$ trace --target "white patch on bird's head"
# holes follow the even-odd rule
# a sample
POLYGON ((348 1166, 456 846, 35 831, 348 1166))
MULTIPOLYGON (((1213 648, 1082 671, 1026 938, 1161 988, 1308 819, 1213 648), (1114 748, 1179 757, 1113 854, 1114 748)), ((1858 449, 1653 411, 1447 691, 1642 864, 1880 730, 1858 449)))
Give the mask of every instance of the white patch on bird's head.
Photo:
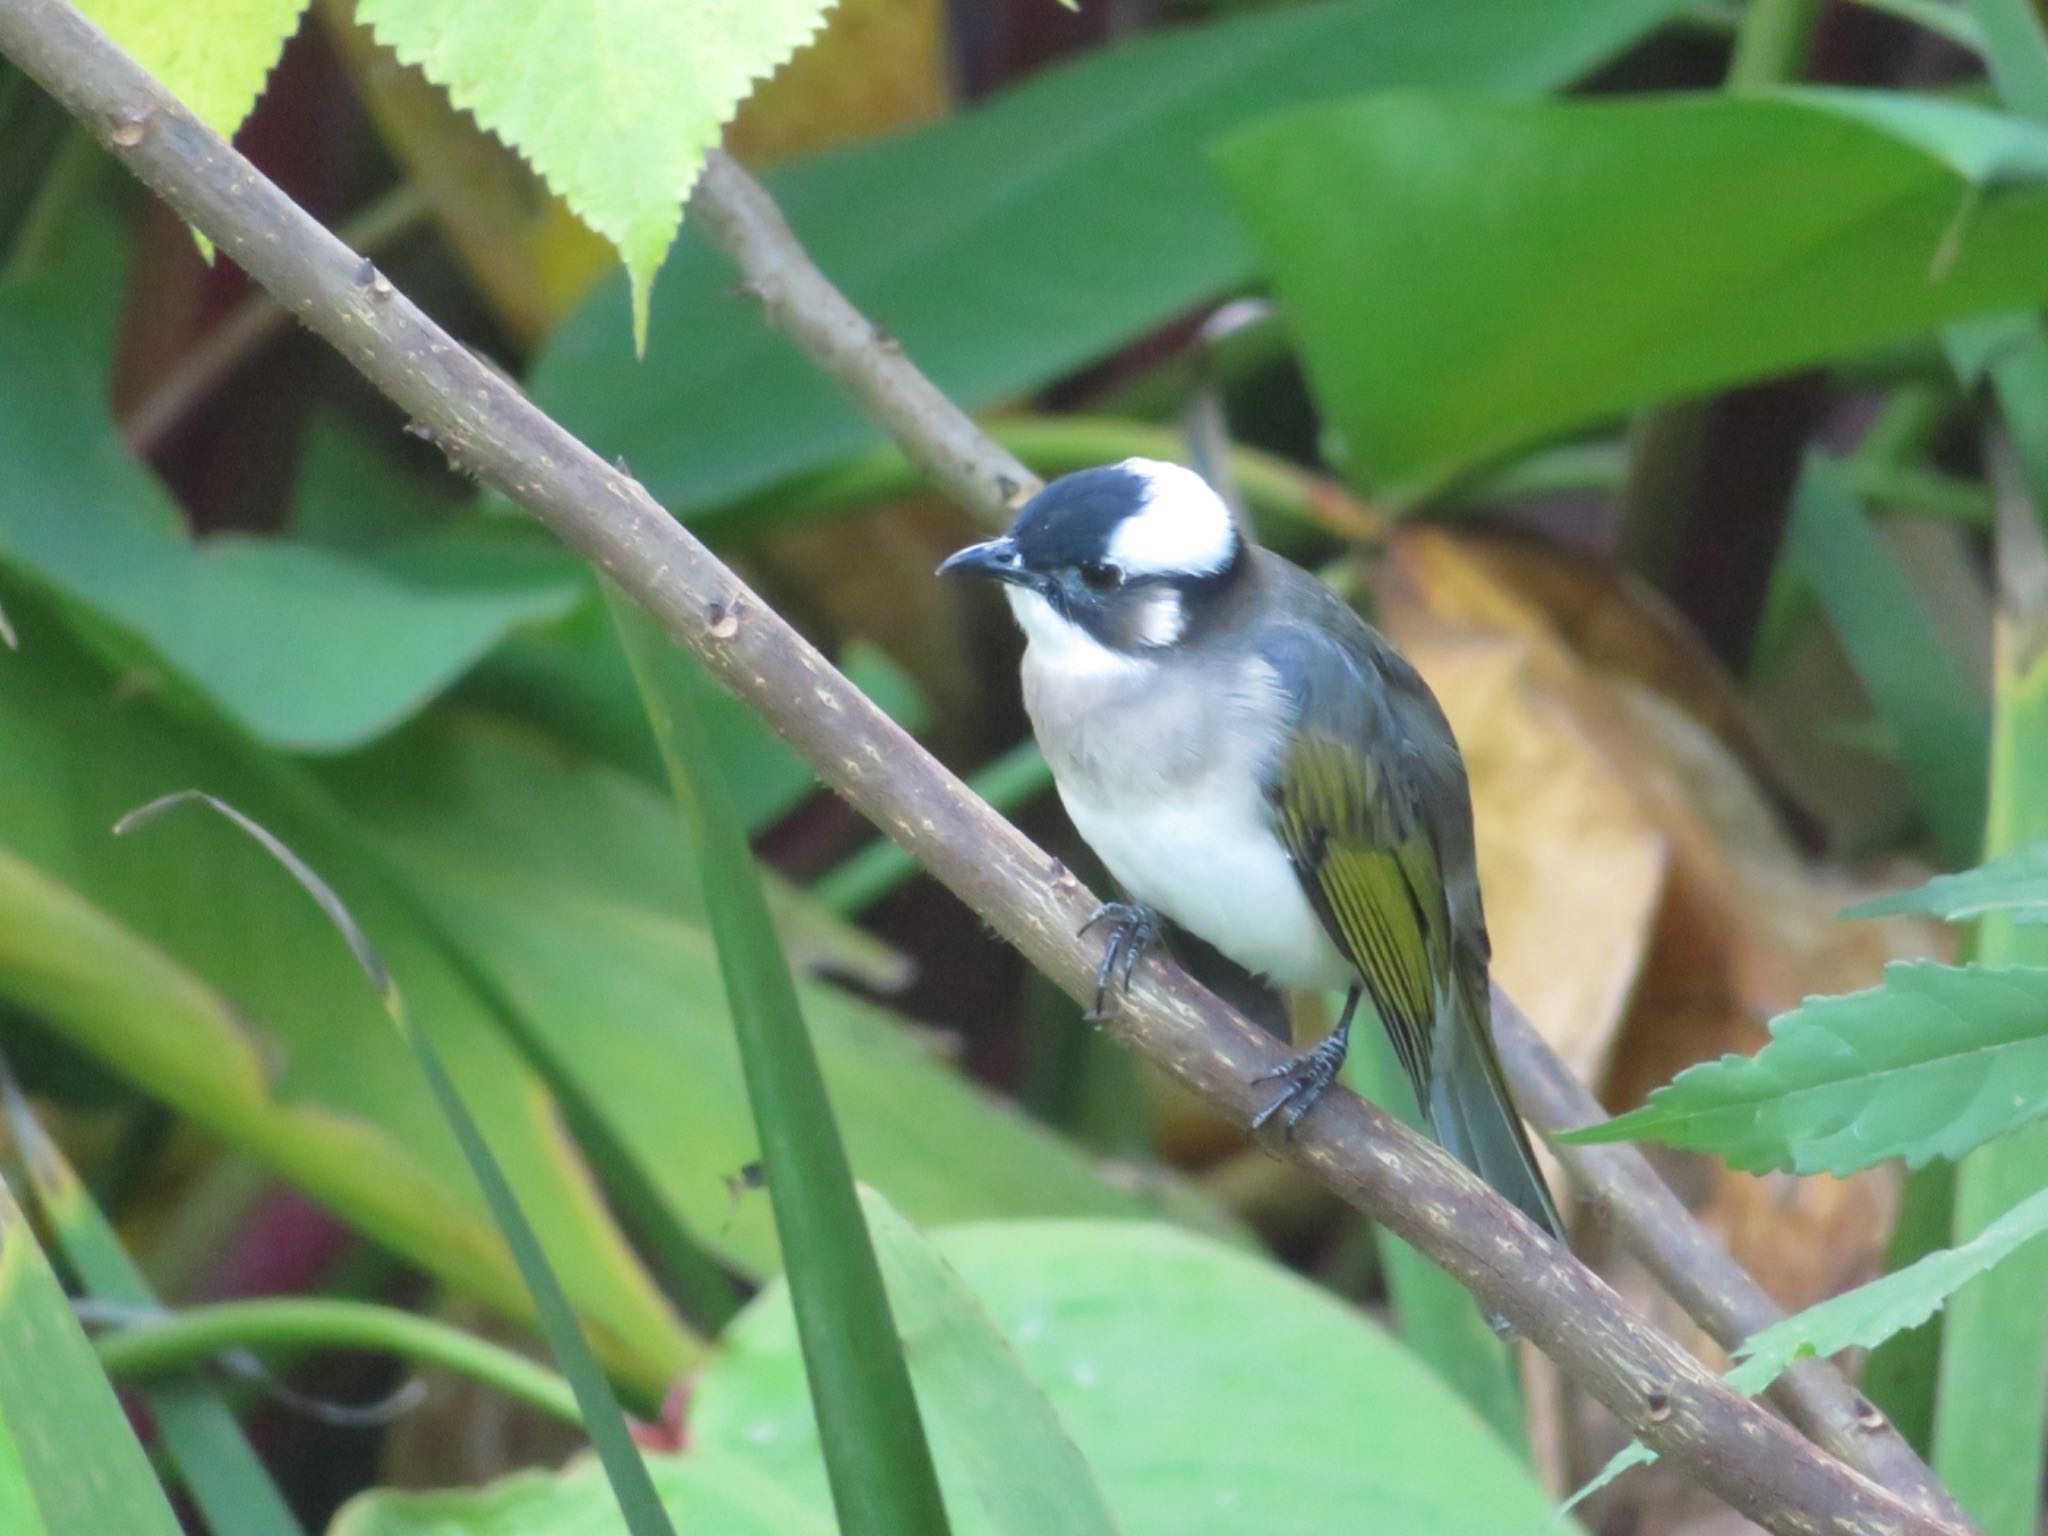
POLYGON ((1186 614, 1180 593, 1169 586, 1150 586, 1133 593, 1132 600, 1137 604, 1131 629, 1133 637, 1143 646, 1156 648, 1172 645, 1180 639, 1186 628, 1186 614))
POLYGON ((1147 664, 1138 657, 1122 653, 1102 643, 1082 627, 1057 611, 1045 597, 1027 588, 1006 585, 1003 592, 1027 641, 1031 661, 1042 669, 1069 677, 1126 675, 1142 670, 1147 664))
POLYGON ((1138 478, 1145 487, 1142 505, 1112 529, 1105 557, 1132 576, 1206 576, 1226 568, 1239 550, 1239 536, 1229 507, 1201 476, 1183 465, 1132 457, 1116 467, 1138 478))

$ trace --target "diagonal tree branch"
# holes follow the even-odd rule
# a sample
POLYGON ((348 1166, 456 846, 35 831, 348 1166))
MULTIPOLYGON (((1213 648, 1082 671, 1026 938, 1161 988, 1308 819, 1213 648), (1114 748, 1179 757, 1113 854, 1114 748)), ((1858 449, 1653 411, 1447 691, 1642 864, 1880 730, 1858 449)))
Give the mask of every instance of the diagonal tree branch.
MULTIPOLYGON (((596 456, 441 329, 194 117, 63 0, 0 0, 0 48, 82 120, 111 151, 429 431, 460 466, 498 487, 583 553, 796 747, 826 781, 904 847, 1075 998, 1092 991, 1096 952, 1076 932, 1095 904, 1087 891, 922 750, 631 480, 596 456)), ((1453 1160, 1353 1095, 1333 1093, 1295 1142, 1273 1147, 1415 1245, 1513 1324, 1642 1438, 1751 1518, 1786 1536, 1944 1533, 1955 1529, 1870 1482, 1728 1388, 1453 1160)), ((1240 1124, 1254 1109, 1253 1077, 1277 1063, 1281 1046, 1168 963, 1154 959, 1112 1027, 1121 1037, 1240 1124)), ((831 372, 861 382, 862 396, 916 458, 928 456, 908 363, 843 325, 861 318, 835 293, 839 314, 817 332, 831 372), (902 367, 885 385, 854 364, 863 347, 902 367)), ((989 448, 969 422, 934 475, 985 505, 989 448)), ((708 172, 707 221, 733 183, 734 168, 719 160, 708 172)), ((780 288, 772 272, 747 271, 773 313, 780 288)), ((816 275, 791 242, 778 257, 816 275)), ((944 402, 924 383, 924 408, 944 402)))

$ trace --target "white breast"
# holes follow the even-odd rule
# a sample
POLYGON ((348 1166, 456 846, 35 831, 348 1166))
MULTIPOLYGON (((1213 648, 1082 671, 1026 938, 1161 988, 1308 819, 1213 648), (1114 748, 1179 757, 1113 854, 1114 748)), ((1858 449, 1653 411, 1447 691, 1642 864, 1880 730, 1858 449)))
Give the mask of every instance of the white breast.
POLYGON ((1286 702, 1270 670, 1250 658, 1237 673, 1210 671, 1199 685, 1174 679, 1160 660, 1112 653, 1051 612, 1036 596, 1011 588, 1010 599, 1029 641, 1023 667, 1025 702, 1075 828, 1132 898, 1156 909, 1252 972, 1293 988, 1337 988, 1349 985, 1354 972, 1327 936, 1273 830, 1260 784, 1266 756, 1282 731, 1286 702))
POLYGON ((1201 783, 1174 787, 1153 801, 1101 803, 1059 780, 1060 796, 1079 832, 1131 896, 1161 912, 1244 967, 1285 987, 1339 989, 1351 984, 1354 972, 1329 939, 1265 816, 1263 801, 1249 775, 1216 775, 1201 783))

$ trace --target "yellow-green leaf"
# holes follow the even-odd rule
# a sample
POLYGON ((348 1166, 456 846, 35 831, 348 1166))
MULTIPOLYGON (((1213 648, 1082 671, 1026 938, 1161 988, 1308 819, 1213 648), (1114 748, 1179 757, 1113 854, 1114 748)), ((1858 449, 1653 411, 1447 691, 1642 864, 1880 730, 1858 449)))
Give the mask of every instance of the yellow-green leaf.
POLYGON ((82 11, 217 132, 230 139, 251 111, 288 39, 296 30, 308 0, 78 0, 82 11))
POLYGON ((632 280, 636 348, 644 341, 648 290, 680 224, 682 205, 723 125, 753 87, 817 31, 832 0, 362 0, 357 13, 384 45, 448 90, 452 100, 523 155, 581 219, 616 246, 632 280))

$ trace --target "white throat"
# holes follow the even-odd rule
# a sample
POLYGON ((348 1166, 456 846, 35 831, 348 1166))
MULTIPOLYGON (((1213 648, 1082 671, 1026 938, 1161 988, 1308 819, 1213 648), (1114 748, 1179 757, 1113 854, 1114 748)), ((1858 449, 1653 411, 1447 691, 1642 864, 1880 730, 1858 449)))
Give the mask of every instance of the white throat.
POLYGON ((1041 594, 1018 586, 1004 586, 1005 597, 1026 638, 1029 663, 1047 673, 1072 677, 1133 676, 1143 671, 1148 665, 1143 659, 1114 650, 1056 611, 1041 594))

